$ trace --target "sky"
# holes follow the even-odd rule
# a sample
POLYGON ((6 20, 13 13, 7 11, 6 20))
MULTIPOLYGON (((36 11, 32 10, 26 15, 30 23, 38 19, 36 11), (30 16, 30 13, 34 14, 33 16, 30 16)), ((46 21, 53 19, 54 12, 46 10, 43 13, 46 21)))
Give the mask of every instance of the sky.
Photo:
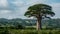
POLYGON ((24 16, 24 14, 27 10, 29 6, 31 6, 35 4, 40 4, 38 3, 46 4, 52 6, 53 10, 52 8, 53 13, 54 11, 56 15, 53 17, 51 18, 60 18, 60 0, 0 0, 0 18, 5 18, 9 19, 18 18, 22 18, 23 19, 28 18, 24 16))

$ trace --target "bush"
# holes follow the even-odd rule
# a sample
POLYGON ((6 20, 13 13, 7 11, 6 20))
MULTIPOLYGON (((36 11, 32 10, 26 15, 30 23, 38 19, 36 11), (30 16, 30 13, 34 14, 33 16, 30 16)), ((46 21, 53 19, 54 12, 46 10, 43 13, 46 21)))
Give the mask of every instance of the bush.
POLYGON ((4 27, 0 27, 0 29, 4 29, 4 27))
POLYGON ((16 28, 17 29, 24 29, 25 27, 21 25, 17 25, 16 28))
POLYGON ((0 31, 0 34, 10 34, 9 30, 7 29, 2 29, 4 30, 0 31))
POLYGON ((10 29, 17 29, 15 27, 11 26, 10 25, 10 29))

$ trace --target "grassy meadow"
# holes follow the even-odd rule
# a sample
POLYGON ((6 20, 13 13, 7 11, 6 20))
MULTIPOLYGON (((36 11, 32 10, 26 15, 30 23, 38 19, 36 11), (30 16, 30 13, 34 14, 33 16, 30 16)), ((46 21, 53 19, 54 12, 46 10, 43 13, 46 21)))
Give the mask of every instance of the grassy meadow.
POLYGON ((28 26, 30 27, 27 26, 26 28, 22 29, 18 29, 5 27, 4 28, 0 28, 0 34, 60 34, 60 30, 53 30, 55 29, 51 30, 50 29, 48 30, 44 29, 37 31, 34 25, 34 27, 28 26))

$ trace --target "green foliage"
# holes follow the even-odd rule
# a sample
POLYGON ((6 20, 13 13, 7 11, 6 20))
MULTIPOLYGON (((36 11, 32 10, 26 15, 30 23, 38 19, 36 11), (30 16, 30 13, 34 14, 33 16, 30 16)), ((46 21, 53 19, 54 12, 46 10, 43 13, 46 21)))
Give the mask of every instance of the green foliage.
POLYGON ((0 34, 10 34, 9 29, 7 29, 6 27, 0 31, 0 34))
POLYGON ((27 30, 29 29, 23 30, 19 30, 13 29, 10 29, 6 30, 0 30, 0 34, 60 34, 60 30, 41 30, 37 31, 33 29, 34 30, 27 30))
MULTIPOLYGON (((36 19, 22 19, 22 21, 21 20, 14 19, 13 21, 11 20, 11 21, 8 21, 8 23, 5 23, 5 20, 1 19, 2 21, 0 23, 1 26, 0 26, 0 29, 4 29, 4 27, 6 27, 4 24, 8 24, 7 27, 9 26, 10 28, 15 29, 15 26, 17 26, 18 24, 21 24, 22 26, 36 26, 36 19), (19 22, 21 21, 22 23, 19 22), (28 23, 27 21, 29 21, 28 23), (15 21, 17 21, 15 22, 15 21), (2 23, 3 22, 3 23, 2 23), (9 24, 8 24, 9 23, 9 24)), ((46 28, 48 29, 50 28, 51 29, 52 28, 52 29, 60 29, 60 18, 57 19, 51 19, 51 20, 42 20, 42 27, 44 26, 46 28)), ((8 19, 7 20, 8 20, 8 19)))
POLYGON ((24 15, 28 17, 33 17, 37 18, 37 22, 38 20, 37 24, 38 30, 42 28, 41 25, 42 27, 41 23, 41 21, 43 18, 47 18, 51 19, 49 16, 53 16, 56 14, 53 12, 52 11, 52 7, 48 5, 44 4, 36 4, 34 5, 29 7, 28 10, 24 15), (46 15, 50 15, 48 16, 46 15), (38 27, 38 25, 39 25, 39 26, 38 27))
POLYGON ((5 31, 0 34, 10 34, 8 30, 5 30, 5 31))
POLYGON ((4 29, 4 27, 0 27, 0 29, 4 29))
POLYGON ((49 18, 50 17, 46 15, 54 16, 55 14, 56 13, 52 12, 52 7, 48 5, 44 4, 36 4, 34 5, 29 7, 28 10, 24 15, 28 17, 35 16, 33 17, 38 17, 39 15, 43 18, 42 16, 47 17, 45 18, 49 18))
POLYGON ((19 29, 24 29, 25 27, 21 25, 18 25, 14 28, 19 29))
POLYGON ((15 29, 16 28, 12 26, 8 27, 11 29, 15 29))

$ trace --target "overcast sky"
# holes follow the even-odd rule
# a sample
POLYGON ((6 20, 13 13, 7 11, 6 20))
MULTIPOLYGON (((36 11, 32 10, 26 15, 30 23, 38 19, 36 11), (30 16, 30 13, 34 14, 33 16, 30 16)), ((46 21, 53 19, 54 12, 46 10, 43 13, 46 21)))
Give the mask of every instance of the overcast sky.
POLYGON ((43 4, 47 4, 52 6, 53 10, 56 14, 53 18, 60 18, 60 0, 0 0, 0 18, 6 18, 10 19, 15 18, 28 18, 24 16, 24 14, 29 6, 36 4, 43 3, 43 4))

